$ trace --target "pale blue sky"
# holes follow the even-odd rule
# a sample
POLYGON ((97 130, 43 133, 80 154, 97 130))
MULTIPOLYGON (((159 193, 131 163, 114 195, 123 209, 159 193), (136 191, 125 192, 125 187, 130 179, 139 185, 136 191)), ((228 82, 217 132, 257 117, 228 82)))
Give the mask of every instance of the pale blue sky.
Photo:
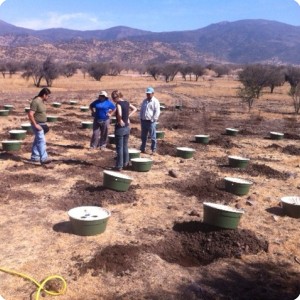
POLYGON ((217 23, 223 21, 234 21, 244 19, 259 19, 274 20, 293 25, 300 26, 300 9, 299 0, 39 0, 0 0, 0 19, 8 23, 18 26, 33 29, 58 28, 65 28, 83 30, 105 29, 120 25, 157 32, 166 31, 171 31, 190 30, 202 28, 213 23, 217 23))

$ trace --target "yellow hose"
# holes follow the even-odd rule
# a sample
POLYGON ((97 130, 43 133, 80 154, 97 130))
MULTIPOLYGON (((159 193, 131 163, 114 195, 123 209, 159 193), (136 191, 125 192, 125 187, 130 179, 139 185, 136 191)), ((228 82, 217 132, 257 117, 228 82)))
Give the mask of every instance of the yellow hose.
POLYGON ((58 275, 55 275, 49 276, 40 283, 33 278, 25 274, 10 270, 3 268, 0 267, 0 271, 21 277, 26 279, 32 282, 38 287, 36 292, 36 296, 35 299, 38 300, 39 300, 40 294, 42 290, 48 294, 54 296, 56 296, 64 294, 66 291, 67 286, 66 282, 64 278, 58 275), (54 291, 50 291, 44 288, 45 284, 49 281, 54 279, 58 279, 62 281, 63 285, 62 289, 58 292, 54 291))

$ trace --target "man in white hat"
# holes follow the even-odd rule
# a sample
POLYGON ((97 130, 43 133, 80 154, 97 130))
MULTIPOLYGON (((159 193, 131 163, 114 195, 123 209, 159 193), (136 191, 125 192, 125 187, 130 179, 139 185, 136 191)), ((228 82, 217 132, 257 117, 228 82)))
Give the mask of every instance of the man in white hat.
POLYGON ((110 122, 110 117, 115 111, 115 106, 108 98, 107 91, 100 91, 98 99, 92 102, 89 107, 91 111, 92 116, 94 117, 93 128, 93 132, 90 143, 90 147, 93 149, 100 147, 100 149, 106 148, 107 139, 108 135, 108 130, 110 122))
POLYGON ((160 104, 158 99, 154 95, 154 90, 151 86, 146 89, 146 99, 144 99, 141 105, 140 113, 141 125, 141 139, 142 143, 140 147, 141 153, 145 153, 147 139, 149 134, 151 140, 151 150, 153 155, 156 151, 157 147, 156 132, 156 123, 158 120, 160 113, 160 104))

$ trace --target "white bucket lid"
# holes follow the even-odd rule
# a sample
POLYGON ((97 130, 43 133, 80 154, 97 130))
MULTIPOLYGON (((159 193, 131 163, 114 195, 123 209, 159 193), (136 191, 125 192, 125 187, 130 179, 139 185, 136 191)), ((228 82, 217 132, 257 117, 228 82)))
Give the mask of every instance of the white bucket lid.
POLYGON ((128 176, 128 175, 113 171, 105 170, 104 169, 103 173, 114 177, 126 179, 132 180, 132 178, 128 176))
POLYGON ((208 202, 204 202, 203 205, 206 206, 207 206, 217 209, 224 211, 233 212, 243 214, 244 212, 243 210, 237 209, 226 205, 214 203, 208 202))
POLYGON ((14 107, 14 105, 7 104, 5 105, 3 106, 5 107, 14 107))
POLYGON ((1 109, 0 112, 7 112, 7 110, 1 109))
POLYGON ((69 210, 68 213, 69 217, 75 219, 85 221, 90 221, 99 220, 107 218, 111 216, 111 213, 107 210, 103 208, 95 206, 82 206, 80 207, 76 207, 69 210))
POLYGON ((27 127, 32 125, 29 123, 23 123, 22 122, 21 127, 27 127))
POLYGON ((53 102, 54 105, 61 105, 61 103, 59 102, 53 102))
POLYGON ((195 137, 198 137, 203 138, 201 137, 206 138, 210 136, 208 135, 195 135, 195 137))
POLYGON ((93 122, 91 121, 82 121, 81 124, 93 124, 93 122))
POLYGON ((70 100, 70 103, 77 103, 77 100, 70 100))
POLYGON ((284 196, 286 197, 282 197, 281 200, 283 202, 289 204, 299 205, 300 207, 300 196, 284 196))
POLYGON ((90 107, 86 106, 80 106, 80 108, 84 109, 88 109, 90 107))
POLYGON ((130 153, 140 153, 141 151, 137 149, 131 148, 129 148, 128 151, 130 153))
POLYGON ((244 179, 231 177, 225 177, 224 180, 235 183, 246 184, 252 184, 252 182, 244 179))
POLYGON ((10 130, 9 133, 13 134, 17 134, 26 133, 26 130, 10 130))
POLYGON ((115 134, 111 134, 107 136, 110 137, 114 138, 115 136, 115 134))
POLYGON ((228 158, 236 160, 247 161, 251 160, 250 159, 238 156, 228 156, 228 158))
POLYGON ((190 152, 194 152, 195 150, 195 149, 187 147, 177 147, 176 149, 180 151, 190 152))
POLYGON ((57 118, 57 116, 51 115, 47 115, 47 118, 57 118))
POLYGON ((230 131, 234 131, 238 132, 239 130, 238 129, 230 128, 226 128, 226 130, 230 131))
POLYGON ((18 144, 22 142, 19 140, 5 140, 1 142, 4 144, 17 144, 18 142, 18 144))
POLYGON ((143 163, 141 162, 152 162, 153 160, 149 158, 135 158, 131 159, 131 161, 139 163, 139 162, 143 163))
POLYGON ((270 132, 270 134, 275 135, 283 136, 284 134, 285 133, 275 132, 270 132))
POLYGON ((156 131, 156 133, 164 133, 164 131, 156 131))

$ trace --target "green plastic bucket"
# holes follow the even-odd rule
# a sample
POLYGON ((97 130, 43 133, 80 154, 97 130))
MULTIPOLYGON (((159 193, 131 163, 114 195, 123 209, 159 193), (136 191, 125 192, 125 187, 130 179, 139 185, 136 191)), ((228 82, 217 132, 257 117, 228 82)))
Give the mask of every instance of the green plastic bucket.
POLYGON ((91 121, 83 121, 84 122, 81 122, 83 130, 84 129, 93 128, 93 122, 91 121))
POLYGON ((195 135, 195 141, 196 143, 207 144, 209 143, 209 137, 211 136, 207 135, 195 135))
POLYGON ((69 103, 71 105, 76 105, 78 102, 75 100, 70 100, 69 103))
POLYGON ((116 117, 111 117, 110 120, 110 124, 116 124, 116 117))
POLYGON ((5 151, 17 151, 21 149, 21 141, 19 140, 5 140, 7 141, 2 141, 2 149, 5 151))
POLYGON ((195 149, 190 148, 186 147, 178 147, 176 148, 177 150, 177 156, 181 157, 182 158, 187 159, 192 158, 195 152, 195 149))
POLYGON ((270 132, 270 138, 273 140, 282 140, 284 137, 284 133, 274 132, 270 132))
POLYGON ((232 136, 236 136, 238 134, 239 130, 232 128, 226 128, 226 134, 232 136))
POLYGON ((228 156, 229 164, 230 167, 237 168, 246 168, 249 164, 250 159, 242 157, 236 156, 228 156))
POLYGON ((57 102, 56 102, 52 103, 52 105, 53 107, 57 108, 61 107, 61 103, 57 102))
POLYGON ((166 106, 162 105, 160 105, 160 109, 161 111, 166 110, 166 106))
POLYGON ((108 134, 108 140, 109 144, 116 144, 115 135, 114 134, 110 134, 109 136, 108 134))
POLYGON ((156 138, 159 139, 164 139, 165 135, 165 132, 163 131, 156 131, 156 138))
POLYGON ((146 158, 135 158, 131 159, 132 168, 134 171, 143 172, 147 172, 151 169, 153 161, 152 159, 146 158))
POLYGON ((118 172, 110 171, 104 170, 106 171, 103 171, 104 176, 103 177, 103 186, 109 189, 117 191, 121 191, 124 192, 128 190, 131 183, 133 179, 130 177, 124 174, 118 172))
POLYGON ((54 116, 50 115, 52 116, 47 116, 47 122, 55 122, 59 119, 58 118, 57 116, 54 116))
POLYGON ((25 107, 24 110, 27 114, 30 110, 30 107, 25 107))
POLYGON ((207 202, 204 202, 203 205, 204 213, 203 222, 210 225, 222 228, 229 229, 236 229, 244 212, 244 211, 233 208, 225 205, 207 202))
POLYGON ((22 122, 21 127, 24 131, 25 129, 27 133, 32 133, 33 132, 32 127, 30 123, 23 123, 22 122))
POLYGON ((8 105, 4 105, 4 109, 7 110, 11 111, 12 109, 13 111, 14 106, 12 105, 6 104, 8 105))
POLYGON ((80 207, 76 207, 69 210, 68 213, 72 229, 75 234, 83 236, 91 236, 103 233, 106 229, 108 221, 111 215, 109 211, 103 208, 95 206, 82 206, 80 207))
POLYGON ((9 110, 0 110, 0 116, 8 116, 9 114, 9 110))
POLYGON ((181 110, 182 109, 182 105, 175 105, 175 109, 177 109, 181 110))
POLYGON ((287 216, 289 216, 295 218, 300 218, 300 197, 298 196, 286 196, 281 198, 281 203, 283 210, 287 216))
POLYGON ((226 177, 224 178, 225 182, 225 190, 236 195, 241 195, 239 196, 246 195, 249 191, 250 187, 253 183, 250 181, 244 179, 231 177, 226 177))
POLYGON ((140 156, 141 151, 137 149, 130 148, 128 149, 129 157, 130 160, 134 158, 139 158, 140 156))
POLYGON ((11 139, 16 140, 23 140, 26 136, 27 130, 11 130, 9 131, 10 137, 11 139))
POLYGON ((89 107, 87 106, 81 106, 80 109, 80 111, 84 112, 88 112, 89 111, 89 107))

